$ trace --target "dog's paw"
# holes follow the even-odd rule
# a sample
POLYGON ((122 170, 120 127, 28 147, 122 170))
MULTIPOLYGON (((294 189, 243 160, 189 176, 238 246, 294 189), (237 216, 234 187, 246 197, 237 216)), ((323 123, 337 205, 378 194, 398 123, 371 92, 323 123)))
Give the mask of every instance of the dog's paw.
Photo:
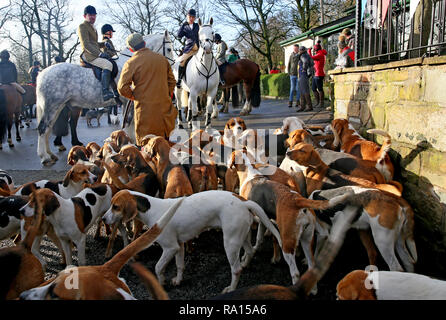
POLYGON ((180 285, 180 284, 182 280, 181 278, 175 277, 171 280, 171 282, 173 286, 177 286, 180 285))
POLYGON ((224 288, 222 292, 222 294, 224 294, 230 292, 234 290, 231 286, 227 286, 229 287, 224 288))
POLYGON ((276 264, 280 261, 281 257, 280 256, 278 257, 274 257, 274 255, 271 259, 271 264, 276 264))

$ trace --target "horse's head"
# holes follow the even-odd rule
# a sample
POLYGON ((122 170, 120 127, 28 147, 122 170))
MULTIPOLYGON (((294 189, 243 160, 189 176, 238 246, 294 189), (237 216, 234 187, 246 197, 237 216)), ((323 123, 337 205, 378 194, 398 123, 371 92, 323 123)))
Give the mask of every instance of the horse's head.
POLYGON ((143 36, 146 43, 146 47, 159 54, 163 55, 169 62, 172 66, 174 64, 173 49, 172 42, 170 38, 169 32, 167 30, 161 34, 154 34, 143 36))
POLYGON ((199 35, 200 47, 209 55, 212 51, 214 40, 214 32, 212 28, 213 20, 213 18, 210 18, 210 20, 208 24, 203 25, 201 21, 201 19, 199 19, 199 24, 200 28, 199 31, 199 35))

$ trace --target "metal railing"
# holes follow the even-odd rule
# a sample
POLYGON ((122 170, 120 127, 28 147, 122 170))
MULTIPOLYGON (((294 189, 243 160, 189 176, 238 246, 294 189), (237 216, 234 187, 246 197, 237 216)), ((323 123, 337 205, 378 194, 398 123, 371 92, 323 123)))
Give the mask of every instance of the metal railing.
POLYGON ((442 55, 446 53, 445 31, 446 21, 446 0, 420 0, 415 12, 411 18, 410 9, 410 0, 390 0, 386 13, 381 15, 381 7, 386 0, 357 0, 356 7, 356 29, 355 62, 355 66, 383 63, 411 58, 442 55), (369 11, 367 15, 361 19, 361 1, 369 1, 369 3, 376 3, 376 7, 369 11))

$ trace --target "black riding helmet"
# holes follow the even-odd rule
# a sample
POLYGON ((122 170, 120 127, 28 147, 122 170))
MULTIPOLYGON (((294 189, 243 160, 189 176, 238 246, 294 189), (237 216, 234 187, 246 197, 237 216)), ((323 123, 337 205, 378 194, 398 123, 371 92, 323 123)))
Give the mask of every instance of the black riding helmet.
POLYGON ((84 11, 84 15, 89 14, 94 14, 96 15, 97 13, 95 7, 94 7, 90 5, 86 6, 88 7, 85 7, 84 11))
POLYGON ((220 34, 216 33, 214 36, 214 41, 221 41, 222 38, 221 38, 220 34))
POLYGON ((40 66, 40 62, 36 60, 36 61, 33 62, 33 65, 36 66, 40 66))
POLYGON ((112 29, 114 28, 109 24, 104 24, 101 28, 101 33, 104 34, 110 31, 114 32, 116 31, 112 29))
POLYGON ((6 50, 4 50, 0 52, 0 58, 3 60, 8 60, 10 57, 10 55, 8 51, 6 50))
POLYGON ((63 62, 63 58, 59 56, 56 56, 54 59, 55 62, 58 63, 63 62))

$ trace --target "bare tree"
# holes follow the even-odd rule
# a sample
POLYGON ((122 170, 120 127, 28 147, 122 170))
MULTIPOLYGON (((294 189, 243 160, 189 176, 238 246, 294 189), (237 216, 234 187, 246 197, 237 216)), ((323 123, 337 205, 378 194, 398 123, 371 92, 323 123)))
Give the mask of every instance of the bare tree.
POLYGON ((9 0, 9 4, 8 4, 4 6, 0 6, 0 30, 1 30, 3 26, 7 21, 12 10, 11 0, 9 0))
POLYGON ((138 32, 144 35, 150 34, 159 29, 158 27, 161 13, 160 6, 161 0, 110 0, 106 2, 109 16, 112 18, 113 23, 119 24, 123 29, 130 33, 138 32))
POLYGON ((285 18, 285 13, 281 7, 279 0, 215 0, 218 6, 218 10, 221 16, 238 29, 238 38, 248 42, 253 48, 263 56, 267 61, 269 69, 273 68, 272 49, 274 44, 285 38, 289 33, 293 26, 289 24, 285 18))

